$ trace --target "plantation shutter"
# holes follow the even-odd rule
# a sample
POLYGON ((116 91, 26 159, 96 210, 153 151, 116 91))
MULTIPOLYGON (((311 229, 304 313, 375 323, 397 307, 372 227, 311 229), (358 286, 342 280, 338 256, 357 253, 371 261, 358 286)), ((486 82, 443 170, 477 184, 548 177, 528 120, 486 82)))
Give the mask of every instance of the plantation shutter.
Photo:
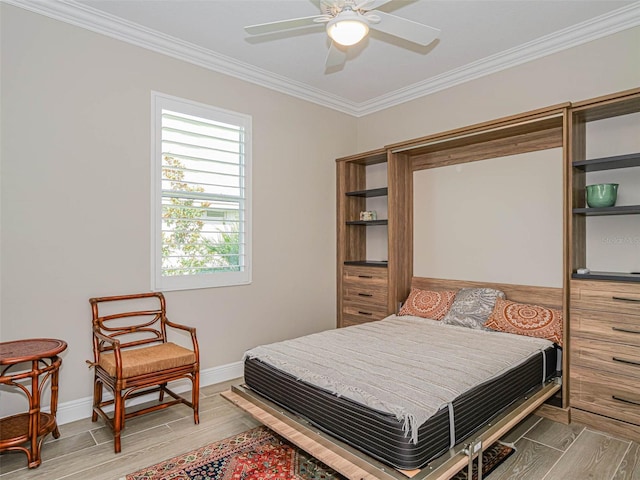
POLYGON ((231 122, 227 115, 217 115, 191 108, 169 108, 177 105, 164 105, 160 112, 160 243, 161 250, 160 283, 163 288, 172 284, 177 288, 226 285, 248 282, 249 252, 248 244, 247 159, 247 128, 244 122, 231 122), (179 277, 192 277, 192 280, 178 280, 179 277), (211 279, 202 283, 203 278, 211 279))

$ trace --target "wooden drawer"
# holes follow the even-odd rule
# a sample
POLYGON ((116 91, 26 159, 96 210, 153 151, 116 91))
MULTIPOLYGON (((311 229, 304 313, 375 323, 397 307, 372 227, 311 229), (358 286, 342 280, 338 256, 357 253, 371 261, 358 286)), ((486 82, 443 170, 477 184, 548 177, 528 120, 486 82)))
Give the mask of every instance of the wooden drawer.
POLYGON ((571 327, 572 339, 577 336, 581 337, 620 343, 629 345, 640 346, 640 316, 619 314, 607 312, 597 312, 571 309, 571 327))
POLYGON ((640 284, 633 283, 586 281, 574 281, 571 281, 571 309, 579 309, 595 311, 612 312, 623 314, 634 315, 640 316, 640 284))
POLYGON ((343 307, 343 321, 358 322, 362 323, 364 321, 380 320, 388 316, 386 307, 358 305, 353 305, 345 304, 343 307))
POLYGON ((345 265, 343 274, 342 293, 342 317, 341 326, 347 326, 382 319, 388 316, 388 268, 345 265))
POLYGON ((640 425, 640 377, 632 378, 577 366, 572 366, 570 374, 571 384, 571 406, 577 408, 596 413, 627 422, 640 425))
POLYGON ((572 366, 578 366, 596 369, 616 374, 634 377, 640 380, 640 346, 623 345, 615 343, 599 341, 575 336, 571 339, 571 356, 572 366))
POLYGON ((346 315, 344 319, 343 317, 343 321, 341 327, 347 327, 351 326, 360 325, 368 322, 375 321, 368 318, 367 319, 363 319, 359 317, 350 317, 346 315))
POLYGON ((347 265, 344 268, 344 274, 343 281, 347 284, 353 285, 358 284, 364 286, 373 286, 377 285, 386 287, 388 283, 387 279, 388 275, 388 271, 387 268, 377 267, 370 267, 347 265))
POLYGON ((343 297, 345 304, 355 304, 374 305, 382 307, 386 307, 388 300, 388 290, 386 285, 362 285, 358 281, 357 283, 345 282, 343 286, 343 297))

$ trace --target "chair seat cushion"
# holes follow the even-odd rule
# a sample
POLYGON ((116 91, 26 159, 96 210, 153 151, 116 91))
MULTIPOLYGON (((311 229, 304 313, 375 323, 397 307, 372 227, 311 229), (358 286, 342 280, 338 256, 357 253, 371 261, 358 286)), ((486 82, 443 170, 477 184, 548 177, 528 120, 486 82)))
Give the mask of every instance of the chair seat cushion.
MULTIPOLYGON (((122 372, 123 378, 129 378, 145 374, 157 372, 164 370, 193 364, 196 360, 194 352, 181 346, 170 342, 142 348, 125 350, 121 350, 122 368, 122 372)), ((97 364, 101 367, 111 376, 115 377, 116 373, 116 367, 114 353, 102 353, 97 364)))

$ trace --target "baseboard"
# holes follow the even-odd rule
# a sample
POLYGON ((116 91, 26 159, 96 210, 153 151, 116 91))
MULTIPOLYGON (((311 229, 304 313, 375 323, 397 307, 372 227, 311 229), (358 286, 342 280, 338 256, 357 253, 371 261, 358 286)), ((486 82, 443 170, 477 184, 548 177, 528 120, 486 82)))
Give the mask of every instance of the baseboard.
POLYGON ((635 442, 640 442, 640 425, 631 424, 597 414, 586 411, 573 407, 571 409, 571 422, 585 425, 599 431, 631 440, 635 442))
MULTIPOLYGON (((92 413, 92 397, 88 396, 80 399, 59 403, 57 411, 57 420, 59 425, 61 425, 90 417, 92 413)), ((239 361, 233 363, 207 369, 200 371, 200 387, 208 386, 242 377, 243 373, 243 362, 239 361)), ((191 389, 191 383, 185 380, 184 382, 178 382, 170 385, 177 394, 191 389)), ((157 397, 155 394, 150 396, 143 395, 132 400, 129 404, 133 405, 143 403, 157 397)), ((105 393, 105 400, 109 396, 105 393)))
POLYGON ((538 408, 534 413, 539 416, 558 422, 562 423, 566 425, 570 423, 570 412, 569 408, 565 409, 551 405, 545 403, 538 408))

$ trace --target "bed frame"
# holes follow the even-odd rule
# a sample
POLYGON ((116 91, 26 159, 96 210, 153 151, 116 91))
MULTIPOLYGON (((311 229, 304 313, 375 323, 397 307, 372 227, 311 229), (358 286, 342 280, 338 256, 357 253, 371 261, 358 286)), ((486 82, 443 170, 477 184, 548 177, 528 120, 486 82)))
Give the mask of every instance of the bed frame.
MULTIPOLYGON (((496 419, 482 429, 471 439, 455 446, 446 453, 419 470, 401 471, 382 463, 339 440, 319 430, 305 420, 287 411, 244 386, 235 386, 221 394, 225 398, 277 433, 349 479, 362 480, 400 480, 410 478, 417 480, 447 480, 465 467, 471 468, 475 458, 480 464, 483 450, 488 448, 557 393, 561 388, 559 381, 553 381, 541 387, 527 397, 515 403, 496 419)), ((544 287, 413 277, 412 286, 416 288, 438 290, 450 289, 455 290, 466 287, 479 287, 494 288, 503 291, 508 299, 519 302, 532 303, 552 308, 563 308, 563 292, 561 288, 544 287)))
POLYGON ((463 288, 491 288, 499 290, 505 293, 506 298, 516 302, 533 304, 561 310, 563 307, 563 289, 551 287, 530 286, 496 283, 455 280, 420 277, 412 277, 412 287, 427 290, 457 290, 463 288))

